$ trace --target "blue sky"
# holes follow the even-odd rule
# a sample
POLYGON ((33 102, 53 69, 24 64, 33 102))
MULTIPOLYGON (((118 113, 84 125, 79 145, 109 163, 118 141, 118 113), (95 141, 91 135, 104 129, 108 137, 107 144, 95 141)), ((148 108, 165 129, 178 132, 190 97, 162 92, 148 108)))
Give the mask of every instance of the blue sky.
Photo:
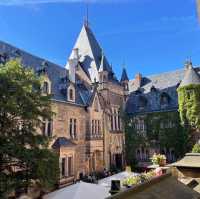
MULTIPOLYGON (((89 16, 90 26, 104 50, 118 77, 120 76, 124 61, 130 78, 133 78, 135 74, 139 72, 145 75, 155 74, 176 69, 183 67, 184 61, 190 57, 195 65, 200 65, 200 25, 197 21, 195 0, 97 0, 89 0, 89 16)), ((86 6, 84 1, 78 0, 0 0, 0 40, 5 41, 32 53, 64 66, 76 39, 80 31, 86 11, 86 6)))

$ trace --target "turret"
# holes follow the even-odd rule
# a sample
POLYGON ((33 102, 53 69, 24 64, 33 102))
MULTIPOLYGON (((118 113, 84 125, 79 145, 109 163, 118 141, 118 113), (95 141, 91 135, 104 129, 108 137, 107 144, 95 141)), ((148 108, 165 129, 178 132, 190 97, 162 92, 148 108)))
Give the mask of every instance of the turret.
POLYGON ((200 97, 199 93, 200 89, 200 77, 196 70, 193 68, 192 63, 191 61, 187 61, 185 64, 185 72, 184 77, 179 86, 177 90, 178 92, 179 111, 182 124, 188 126, 192 127, 192 129, 198 129, 194 135, 191 131, 192 137, 194 142, 197 142, 197 132, 199 132, 200 126, 200 118, 199 113, 200 107, 199 100, 200 102, 200 97))
POLYGON ((192 65, 192 62, 190 61, 186 61, 185 66, 185 74, 183 79, 180 84, 179 88, 182 87, 190 85, 193 85, 200 84, 200 79, 199 75, 195 70, 192 65))
POLYGON ((120 82, 124 88, 124 91, 128 91, 129 89, 128 85, 129 79, 125 68, 123 68, 120 82))

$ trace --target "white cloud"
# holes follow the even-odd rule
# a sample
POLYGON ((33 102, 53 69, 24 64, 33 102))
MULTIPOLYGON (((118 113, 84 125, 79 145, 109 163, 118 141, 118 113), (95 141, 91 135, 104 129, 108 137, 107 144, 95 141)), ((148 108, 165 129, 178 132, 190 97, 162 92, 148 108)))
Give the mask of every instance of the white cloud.
POLYGON ((54 3, 121 3, 125 1, 127 2, 130 0, 0 0, 0 5, 8 6, 19 5, 37 4, 54 3))

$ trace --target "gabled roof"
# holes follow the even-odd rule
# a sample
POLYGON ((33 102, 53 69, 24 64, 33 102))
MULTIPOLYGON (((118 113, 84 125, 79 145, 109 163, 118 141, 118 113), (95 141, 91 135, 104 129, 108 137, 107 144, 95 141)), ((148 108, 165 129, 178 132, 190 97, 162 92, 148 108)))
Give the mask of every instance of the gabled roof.
POLYGON ((185 199, 196 199, 200 198, 200 194, 193 190, 188 187, 182 183, 178 181, 175 177, 171 176, 171 174, 167 174, 162 176, 153 178, 153 179, 147 182, 134 186, 133 187, 114 195, 107 198, 108 199, 180 199, 178 198, 185 199))
POLYGON ((183 80, 182 79, 180 86, 178 87, 181 87, 193 84, 193 85, 196 84, 200 84, 200 77, 199 75, 192 66, 192 64, 190 64, 186 70, 183 80))
POLYGON ((200 168, 200 153, 187 153, 182 159, 172 164, 171 165, 171 166, 180 167, 196 168, 200 168))
POLYGON ((129 79, 125 68, 123 68, 122 72, 121 81, 120 79, 121 82, 125 81, 129 81, 129 79))
MULTIPOLYGON (((80 59, 81 64, 86 72, 87 70, 90 75, 90 78, 93 83, 96 77, 96 81, 98 81, 99 80, 98 75, 98 71, 100 67, 101 63, 102 55, 102 49, 96 39, 94 35, 89 26, 88 26, 84 24, 79 35, 74 47, 79 49, 80 59)), ((104 65, 108 70, 112 71, 112 70, 105 56, 104 59, 104 65)), ((66 67, 68 68, 68 62, 66 67)), ((70 57, 70 59, 72 55, 71 53, 70 57)))
POLYGON ((54 143, 53 142, 52 148, 54 149, 58 149, 62 147, 73 147, 77 145, 70 140, 64 137, 59 137, 59 139, 58 137, 54 143))

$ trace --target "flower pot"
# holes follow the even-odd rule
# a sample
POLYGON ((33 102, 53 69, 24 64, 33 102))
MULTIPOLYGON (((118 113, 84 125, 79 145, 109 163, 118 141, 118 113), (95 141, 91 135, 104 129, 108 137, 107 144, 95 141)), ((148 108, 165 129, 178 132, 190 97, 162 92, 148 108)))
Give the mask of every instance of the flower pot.
POLYGON ((161 159, 159 162, 159 166, 165 166, 166 164, 166 159, 161 159))

